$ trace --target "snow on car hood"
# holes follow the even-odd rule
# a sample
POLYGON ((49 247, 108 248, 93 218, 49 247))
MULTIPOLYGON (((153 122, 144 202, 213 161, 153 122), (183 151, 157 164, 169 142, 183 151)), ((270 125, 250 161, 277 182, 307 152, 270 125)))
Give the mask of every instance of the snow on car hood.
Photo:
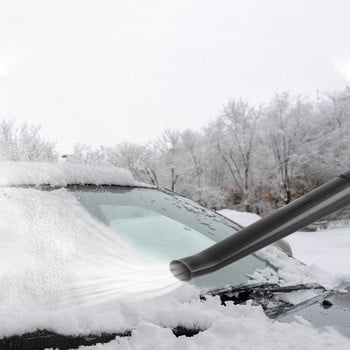
MULTIPOLYGON (((0 189, 0 337, 43 329, 47 329, 63 334, 85 334, 133 330, 132 338, 128 339, 119 339, 109 344, 96 347, 110 349, 150 349, 154 348, 175 349, 240 349, 243 345, 248 349, 256 349, 257 344, 267 344, 266 349, 278 344, 280 349, 295 348, 306 349, 311 347, 321 349, 344 348, 350 341, 329 328, 321 333, 305 323, 280 324, 267 318, 260 307, 236 305, 222 306, 219 297, 208 297, 206 302, 199 301, 199 290, 190 285, 181 283, 173 278, 166 266, 145 265, 137 256, 114 232, 91 217, 80 205, 76 198, 65 189, 46 191, 30 188, 17 188, 5 187, 0 189), (177 326, 207 330, 191 338, 175 338, 169 329, 177 326), (96 280, 109 280, 108 288, 99 294, 93 287, 96 280), (99 300, 80 297, 89 287, 95 296, 103 296, 99 300)), ((295 273, 305 274, 300 264, 295 273)))
MULTIPOLYGON (((342 336, 332 329, 327 329, 323 332, 318 331, 300 319, 299 323, 286 324, 269 321, 259 309, 253 311, 254 307, 239 307, 235 306, 225 310, 225 314, 220 313, 207 331, 201 332, 192 337, 177 337, 168 329, 149 322, 141 322, 135 329, 130 338, 117 338, 109 343, 86 347, 82 346, 79 350, 154 350, 226 350, 269 350, 273 349, 286 350, 307 350, 311 349, 324 350, 331 350, 348 349, 350 342, 348 338, 342 336)), ((224 307, 215 306, 219 309, 223 309, 224 307)))
POLYGON ((69 184, 92 184, 99 185, 103 184, 108 185, 137 186, 149 186, 135 181, 132 175, 128 170, 106 165, 94 165, 67 163, 61 162, 56 163, 36 162, 0 162, 0 186, 7 186, 36 185, 45 184, 53 186, 65 186, 69 184))

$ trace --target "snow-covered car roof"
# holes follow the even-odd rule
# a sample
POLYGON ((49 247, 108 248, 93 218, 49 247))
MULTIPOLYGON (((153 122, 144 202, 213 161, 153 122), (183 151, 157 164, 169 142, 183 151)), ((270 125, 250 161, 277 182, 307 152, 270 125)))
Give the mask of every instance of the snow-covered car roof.
POLYGON ((107 165, 96 165, 80 164, 60 162, 53 163, 43 162, 0 162, 0 186, 14 186, 37 185, 43 184, 53 186, 66 186, 70 184, 83 184, 106 185, 135 186, 147 186, 147 185, 136 181, 128 170, 107 165))

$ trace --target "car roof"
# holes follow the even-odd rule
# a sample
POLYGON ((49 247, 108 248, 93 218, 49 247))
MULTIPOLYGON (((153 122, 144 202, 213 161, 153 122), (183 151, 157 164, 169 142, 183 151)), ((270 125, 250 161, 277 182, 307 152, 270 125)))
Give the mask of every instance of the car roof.
POLYGON ((110 165, 96 164, 97 165, 62 162, 16 162, 11 161, 0 163, 0 186, 15 186, 48 185, 56 187, 62 187, 75 184, 82 185, 86 184, 95 185, 112 185, 142 187, 152 187, 148 185, 137 181, 133 177, 130 171, 110 165))

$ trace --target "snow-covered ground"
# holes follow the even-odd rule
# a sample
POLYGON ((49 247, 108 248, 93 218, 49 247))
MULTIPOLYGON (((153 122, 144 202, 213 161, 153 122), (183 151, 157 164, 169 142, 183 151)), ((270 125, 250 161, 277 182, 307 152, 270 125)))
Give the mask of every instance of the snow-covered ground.
POLYGON ((350 226, 343 226, 345 227, 334 228, 312 232, 298 232, 291 235, 287 238, 288 241, 291 245, 295 257, 308 264, 314 264, 327 271, 341 275, 350 280, 350 226))
POLYGON ((229 209, 223 209, 219 211, 218 212, 218 213, 236 222, 242 226, 247 226, 253 223, 261 218, 259 215, 253 213, 243 212, 238 211, 229 209))

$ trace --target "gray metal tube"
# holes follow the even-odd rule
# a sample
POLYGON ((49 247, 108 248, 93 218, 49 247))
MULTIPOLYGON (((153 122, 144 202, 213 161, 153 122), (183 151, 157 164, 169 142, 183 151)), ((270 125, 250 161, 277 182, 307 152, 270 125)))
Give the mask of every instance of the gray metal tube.
POLYGON ((195 277, 207 274, 213 272, 258 250, 337 210, 342 208, 350 204, 350 171, 339 176, 284 207, 254 223, 197 254, 170 262, 170 269, 174 276, 180 280, 187 281, 195 277))

